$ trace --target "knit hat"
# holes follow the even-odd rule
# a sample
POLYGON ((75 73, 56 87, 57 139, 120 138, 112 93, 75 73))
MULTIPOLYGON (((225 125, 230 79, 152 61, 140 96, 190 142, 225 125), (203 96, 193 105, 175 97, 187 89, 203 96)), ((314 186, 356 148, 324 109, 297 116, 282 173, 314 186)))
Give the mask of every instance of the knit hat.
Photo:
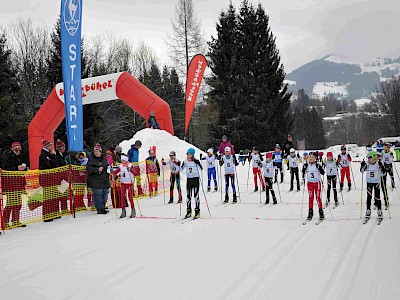
POLYGON ((378 154, 374 151, 370 151, 370 153, 369 151, 367 157, 370 158, 376 159, 377 155, 378 154))
POLYGON ((150 154, 154 154, 155 153, 153 149, 151 149, 147 152, 150 154))
POLYGON ((122 152, 122 147, 118 145, 115 147, 115 150, 120 153, 122 152))
POLYGON ((110 150, 112 152, 116 150, 116 148, 112 145, 111 145, 108 150, 110 150))
POLYGON ((20 142, 13 142, 11 146, 12 149, 17 150, 21 150, 21 146, 20 142))
POLYGON ((267 152, 266 155, 266 159, 272 159, 272 153, 271 152, 267 152))
POLYGON ((293 148, 291 148, 290 151, 290 153, 295 153, 295 149, 293 148))
POLYGON ((327 157, 333 157, 333 153, 331 152, 327 152, 327 157))
POLYGON ((94 147, 93 149, 96 150, 98 150, 102 152, 102 148, 100 144, 98 142, 94 147))
POLYGON ((121 156, 121 161, 125 161, 128 162, 129 161, 128 156, 124 155, 121 156))
POLYGON ((56 145, 56 149, 58 150, 64 148, 65 148, 65 143, 59 139, 58 138, 56 145))
POLYGON ((311 152, 310 151, 309 156, 313 155, 311 156, 317 157, 318 155, 318 154, 314 152, 311 152))
POLYGON ((195 154, 195 149, 193 148, 189 148, 186 153, 187 154, 191 154, 193 157, 195 154))
POLYGON ((42 139, 43 148, 46 148, 52 145, 53 145, 51 141, 44 139, 42 139))
POLYGON ((222 138, 223 141, 226 141, 227 140, 227 136, 225 135, 223 135, 222 138))
POLYGON ((212 148, 209 148, 207 151, 207 153, 213 154, 213 152, 214 152, 212 148))
POLYGON ((346 145, 344 143, 341 147, 341 150, 346 150, 346 145))

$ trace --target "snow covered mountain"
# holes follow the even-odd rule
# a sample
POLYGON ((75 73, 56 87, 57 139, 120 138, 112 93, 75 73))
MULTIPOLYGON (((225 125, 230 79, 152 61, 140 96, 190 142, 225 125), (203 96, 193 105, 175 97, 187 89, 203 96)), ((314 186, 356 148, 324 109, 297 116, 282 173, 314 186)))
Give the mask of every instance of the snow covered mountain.
POLYGON ((364 97, 369 98, 374 91, 378 88, 381 81, 387 80, 394 75, 400 75, 400 57, 395 59, 391 58, 380 58, 374 59, 368 62, 358 62, 345 57, 332 54, 304 65, 295 70, 286 76, 286 81, 289 85, 289 89, 295 92, 300 89, 304 89, 308 95, 321 98, 329 94, 334 94, 337 98, 350 101, 364 97))

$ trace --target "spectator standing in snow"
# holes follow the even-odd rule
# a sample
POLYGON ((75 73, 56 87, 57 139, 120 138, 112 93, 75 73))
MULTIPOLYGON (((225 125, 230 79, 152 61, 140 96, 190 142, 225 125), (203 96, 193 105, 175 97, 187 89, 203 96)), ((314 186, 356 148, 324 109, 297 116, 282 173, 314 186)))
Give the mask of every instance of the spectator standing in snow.
MULTIPOLYGON (((286 158, 290 155, 290 149, 295 148, 292 141, 292 135, 290 134, 288 134, 287 139, 283 144, 283 157, 286 158)), ((289 171, 289 166, 288 169, 289 171)))
POLYGON ((151 110, 150 115, 148 119, 148 124, 149 128, 156 129, 160 129, 160 127, 158 123, 157 122, 154 111, 152 111, 151 110))
POLYGON ((144 195, 143 194, 143 192, 141 184, 141 175, 139 163, 139 149, 141 148, 142 144, 141 140, 136 140, 134 144, 131 147, 128 152, 128 156, 129 162, 133 163, 134 169, 134 174, 137 187, 138 196, 144 195))
POLYGON ((222 137, 222 141, 218 149, 219 154, 222 155, 225 153, 225 148, 228 147, 231 149, 231 154, 234 155, 235 155, 234 148, 230 141, 228 140, 226 135, 223 135, 222 137))

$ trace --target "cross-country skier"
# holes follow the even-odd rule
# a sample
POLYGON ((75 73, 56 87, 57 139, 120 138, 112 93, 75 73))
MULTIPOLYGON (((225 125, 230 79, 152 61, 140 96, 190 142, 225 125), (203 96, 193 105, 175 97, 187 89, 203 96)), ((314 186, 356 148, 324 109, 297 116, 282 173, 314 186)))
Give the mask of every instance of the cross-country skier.
POLYGON ((121 185, 120 189, 121 193, 121 202, 122 212, 120 218, 126 217, 126 194, 128 191, 128 197, 131 207, 131 213, 130 218, 134 218, 136 215, 133 198, 135 194, 133 189, 134 175, 135 174, 133 165, 129 161, 128 156, 123 154, 121 157, 121 164, 112 174, 112 178, 113 184, 116 176, 120 176, 121 185))
POLYGON ((209 148, 207 151, 207 156, 205 157, 201 157, 201 160, 205 160, 207 164, 207 172, 208 178, 207 187, 207 191, 210 192, 211 190, 211 182, 213 179, 214 183, 214 190, 217 191, 218 189, 217 181, 216 177, 216 167, 215 162, 217 158, 216 157, 212 148, 209 148))
POLYGON ((199 195, 200 177, 200 173, 202 169, 202 166, 199 160, 194 157, 195 153, 195 149, 189 148, 187 151, 187 159, 183 161, 181 168, 183 170, 186 172, 187 180, 186 186, 187 196, 187 212, 185 218, 190 218, 192 214, 191 204, 191 200, 192 194, 195 201, 195 214, 194 218, 196 219, 200 217, 200 202, 199 195))
POLYGON ((231 181, 231 184, 233 192, 233 203, 237 203, 237 199, 235 183, 235 168, 238 164, 237 160, 235 155, 231 154, 231 150, 229 146, 225 148, 225 153, 221 158, 220 162, 219 162, 222 167, 222 165, 224 166, 225 174, 225 193, 226 191, 224 203, 228 203, 229 199, 228 193, 229 187, 229 181, 231 181))
POLYGON ((303 160, 302 158, 303 165, 308 162, 308 152, 304 152, 303 155, 303 160))
POLYGON ((350 168, 350 164, 352 160, 352 159, 349 153, 347 153, 346 146, 347 145, 342 145, 341 148, 341 152, 338 156, 337 162, 340 164, 341 168, 340 188, 340 191, 342 191, 344 186, 344 181, 345 177, 347 178, 348 186, 348 191, 352 190, 351 189, 351 183, 350 168))
POLYGON ((296 152, 294 148, 290 148, 290 154, 286 159, 288 167, 289 165, 291 177, 290 187, 290 191, 294 190, 293 189, 294 183, 294 177, 296 177, 297 189, 297 191, 300 191, 299 171, 299 165, 302 161, 298 153, 297 155, 296 152))
POLYGON ((153 195, 157 195, 158 193, 158 176, 160 176, 160 168, 158 160, 155 155, 154 149, 150 149, 149 152, 149 156, 146 160, 146 173, 148 177, 149 185, 149 193, 150 197, 153 195))
POLYGON ((377 161, 377 153, 374 151, 370 151, 367 156, 368 160, 366 163, 365 160, 362 161, 360 170, 362 173, 366 172, 367 192, 367 207, 366 214, 364 222, 368 221, 371 215, 371 206, 372 194, 374 190, 374 199, 376 204, 378 208, 378 219, 381 221, 383 218, 383 214, 381 208, 380 190, 381 176, 385 169, 384 165, 379 161, 377 161))
POLYGON ((180 181, 180 167, 181 163, 176 157, 176 152, 174 151, 169 152, 170 160, 166 162, 163 158, 160 162, 164 165, 168 165, 169 166, 171 171, 170 180, 170 199, 168 203, 168 204, 172 204, 174 200, 173 193, 174 195, 174 189, 175 181, 177 186, 178 194, 178 203, 182 203, 182 195, 180 181))
POLYGON ((258 181, 257 176, 259 179, 262 187, 262 191, 265 191, 265 185, 264 181, 262 177, 261 170, 259 169, 259 165, 263 160, 262 156, 256 147, 253 147, 252 151, 253 152, 249 154, 249 161, 253 160, 252 161, 252 167, 253 171, 254 183, 255 187, 254 192, 257 192, 258 190, 258 181))
POLYGON ((384 149, 381 153, 384 166, 391 178, 391 185, 393 189, 395 186, 394 176, 393 171, 393 164, 394 156, 390 149, 390 147, 389 143, 385 143, 383 147, 384 147, 384 149))
POLYGON ((275 168, 276 168, 272 160, 272 153, 267 151, 266 156, 266 160, 262 162, 259 162, 259 167, 261 168, 263 176, 264 176, 266 187, 266 199, 265 204, 269 204, 269 193, 270 191, 272 196, 273 202, 273 204, 277 204, 277 201, 275 193, 273 189, 273 180, 275 172, 275 168))
POLYGON ((327 157, 323 166, 325 167, 327 178, 327 196, 326 205, 327 207, 330 203, 330 192, 332 187, 333 191, 334 200, 336 207, 339 203, 338 201, 337 188, 336 190, 337 182, 338 169, 341 165, 334 159, 333 154, 331 151, 327 152, 327 157))
POLYGON ((283 165, 283 156, 280 145, 278 144, 277 143, 275 147, 275 151, 273 154, 273 160, 275 164, 276 167, 275 172, 275 178, 274 183, 277 183, 278 174, 278 170, 280 172, 281 182, 282 184, 283 182, 283 176, 284 178, 282 163, 283 165))
MULTIPOLYGON (((386 167, 382 161, 382 153, 384 152, 377 152, 377 160, 385 166, 384 170, 381 170, 381 187, 382 189, 384 202, 386 210, 387 210, 389 203, 389 199, 387 189, 387 175, 388 173, 386 167)), ((374 204, 375 208, 377 208, 377 204, 375 201, 374 204)))
POLYGON ((243 150, 240 150, 238 157, 239 163, 242 163, 243 167, 245 165, 246 161, 247 158, 249 158, 245 155, 243 150))
POLYGON ((307 187, 309 195, 309 212, 307 220, 311 220, 313 217, 313 207, 314 195, 318 204, 320 221, 324 219, 324 213, 322 208, 321 193, 321 175, 324 175, 325 172, 320 164, 316 162, 316 158, 318 154, 313 152, 309 152, 309 158, 308 162, 304 164, 302 171, 303 177, 303 182, 305 182, 305 177, 307 174, 307 187))

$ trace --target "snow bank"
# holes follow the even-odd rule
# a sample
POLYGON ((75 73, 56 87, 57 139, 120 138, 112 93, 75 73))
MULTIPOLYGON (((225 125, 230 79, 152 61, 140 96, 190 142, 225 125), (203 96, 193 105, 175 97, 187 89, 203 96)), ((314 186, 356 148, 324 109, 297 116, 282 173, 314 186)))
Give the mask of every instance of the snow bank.
POLYGON ((339 94, 345 97, 349 95, 347 89, 347 85, 341 85, 340 86, 338 82, 316 82, 316 83, 313 88, 313 94, 318 96, 323 97, 329 94, 339 94))
POLYGON ((148 151, 152 146, 156 146, 156 154, 159 159, 164 158, 168 158, 170 151, 175 151, 178 159, 183 160, 186 156, 186 152, 188 148, 194 148, 196 151, 196 158, 201 153, 206 154, 196 147, 177 137, 172 135, 166 131, 162 130, 158 130, 146 128, 137 132, 133 137, 129 140, 122 141, 119 145, 121 146, 124 153, 127 153, 131 146, 136 140, 140 140, 142 143, 142 147, 140 151, 140 160, 145 160, 148 156, 148 151))

